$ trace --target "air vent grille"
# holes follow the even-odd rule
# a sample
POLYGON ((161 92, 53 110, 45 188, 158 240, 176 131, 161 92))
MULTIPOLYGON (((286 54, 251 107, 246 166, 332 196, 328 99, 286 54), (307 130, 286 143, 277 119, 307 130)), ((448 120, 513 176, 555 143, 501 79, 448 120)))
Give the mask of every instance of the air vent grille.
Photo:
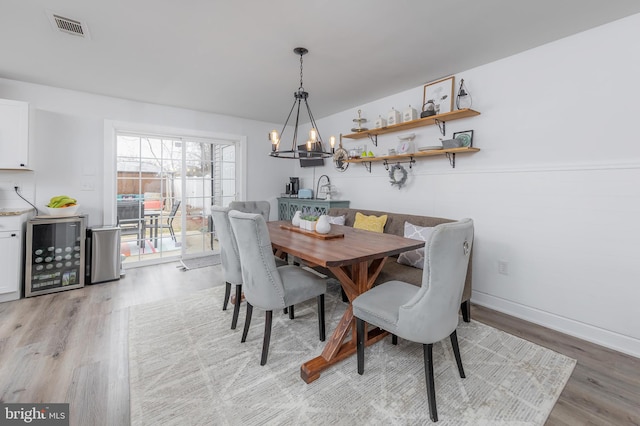
POLYGON ((84 37, 85 35, 82 24, 81 22, 60 16, 54 14, 53 17, 55 21, 56 25, 59 30, 67 33, 84 37))

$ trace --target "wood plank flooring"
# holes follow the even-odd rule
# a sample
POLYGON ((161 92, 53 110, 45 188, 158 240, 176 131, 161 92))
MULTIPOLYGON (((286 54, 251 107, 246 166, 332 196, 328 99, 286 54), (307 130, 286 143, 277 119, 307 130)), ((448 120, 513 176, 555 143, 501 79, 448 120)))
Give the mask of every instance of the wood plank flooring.
MULTIPOLYGON (((183 295, 223 283, 220 266, 216 266, 183 272, 172 263, 128 270, 125 279, 64 292, 0 304, 0 402, 70 402, 71 425, 129 425, 128 316, 130 306, 183 295)), ((547 425, 640 425, 640 360, 479 306, 472 305, 472 318, 577 359, 577 366, 547 421, 547 425)))

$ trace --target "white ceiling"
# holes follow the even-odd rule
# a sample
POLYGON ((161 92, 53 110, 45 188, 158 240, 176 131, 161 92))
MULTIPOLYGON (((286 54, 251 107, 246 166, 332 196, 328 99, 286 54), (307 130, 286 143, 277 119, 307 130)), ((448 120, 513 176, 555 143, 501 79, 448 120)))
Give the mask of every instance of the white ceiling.
POLYGON ((299 86, 299 58, 291 50, 298 45, 311 50, 304 58, 304 87, 310 94, 309 103, 316 119, 520 52, 575 33, 640 12, 639 0, 314 0, 6 0, 2 0, 0 7, 0 77, 159 104, 175 106, 272 122, 283 122, 293 102, 293 94, 299 86), (47 10, 83 22, 89 27, 90 39, 84 39, 54 30, 47 16, 47 10))

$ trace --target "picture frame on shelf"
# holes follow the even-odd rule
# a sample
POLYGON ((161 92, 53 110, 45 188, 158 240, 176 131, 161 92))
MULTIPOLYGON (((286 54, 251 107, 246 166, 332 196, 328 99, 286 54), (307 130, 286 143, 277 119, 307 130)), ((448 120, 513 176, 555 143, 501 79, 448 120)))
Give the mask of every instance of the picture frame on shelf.
POLYGON ((440 114, 453 111, 454 99, 454 75, 443 79, 428 83, 424 85, 422 113, 421 117, 440 114))
POLYGON ((453 139, 458 139, 461 143, 461 147, 465 147, 468 148, 473 147, 473 130, 466 130, 468 131, 454 132, 453 135, 453 139))

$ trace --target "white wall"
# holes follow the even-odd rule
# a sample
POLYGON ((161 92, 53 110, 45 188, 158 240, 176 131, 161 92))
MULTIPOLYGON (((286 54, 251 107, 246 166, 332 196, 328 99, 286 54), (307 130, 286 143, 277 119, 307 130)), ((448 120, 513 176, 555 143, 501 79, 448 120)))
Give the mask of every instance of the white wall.
MULTIPOLYGON (((275 204, 275 198, 281 193, 295 165, 289 163, 285 165, 268 156, 270 146, 267 136, 274 124, 176 108, 142 103, 4 79, 0 79, 0 98, 27 101, 30 106, 30 165, 34 172, 20 171, 0 171, 0 202, 8 206, 26 206, 13 192, 12 182, 23 183, 22 193, 39 207, 46 205, 51 196, 65 193, 78 199, 84 213, 89 213, 89 226, 101 225, 103 216, 104 158, 105 122, 139 123, 144 126, 157 126, 165 128, 183 129, 187 132, 202 132, 232 134, 247 137, 248 156, 246 160, 247 194, 240 194, 240 199, 269 199, 275 204), (88 186, 93 186, 94 190, 82 190, 88 186)), ((274 207, 274 217, 277 211, 274 207)))
MULTIPOLYGON (((410 172, 408 184, 400 190, 390 185, 388 175, 381 163, 374 163, 370 175, 361 164, 351 164, 344 174, 327 167, 316 170, 316 176, 326 172, 354 207, 455 218, 472 217, 476 223, 472 301, 640 357, 640 334, 635 305, 640 296, 640 262, 637 255, 640 231, 640 141, 637 122, 640 102, 640 85, 635 81, 640 73, 640 50, 629 48, 629 40, 640 39, 640 14, 625 19, 489 64, 459 73, 473 96, 473 108, 481 112, 481 116, 447 123, 447 138, 457 131, 474 129, 474 144, 481 152, 457 156, 455 170, 444 157, 419 159, 410 172), (508 262, 508 276, 498 274, 498 261, 508 262)), ((398 110, 422 104, 422 87, 416 88, 318 121, 324 135, 348 133, 360 107, 371 125, 379 113, 384 115, 393 106, 398 110)), ((356 141, 344 140, 345 148, 366 144, 379 156, 397 144, 397 134, 379 136, 378 148, 366 139, 356 141)), ((436 127, 415 129, 417 146, 434 145, 440 136, 436 127)), ((309 172, 300 170, 300 176, 310 178, 309 172)))

